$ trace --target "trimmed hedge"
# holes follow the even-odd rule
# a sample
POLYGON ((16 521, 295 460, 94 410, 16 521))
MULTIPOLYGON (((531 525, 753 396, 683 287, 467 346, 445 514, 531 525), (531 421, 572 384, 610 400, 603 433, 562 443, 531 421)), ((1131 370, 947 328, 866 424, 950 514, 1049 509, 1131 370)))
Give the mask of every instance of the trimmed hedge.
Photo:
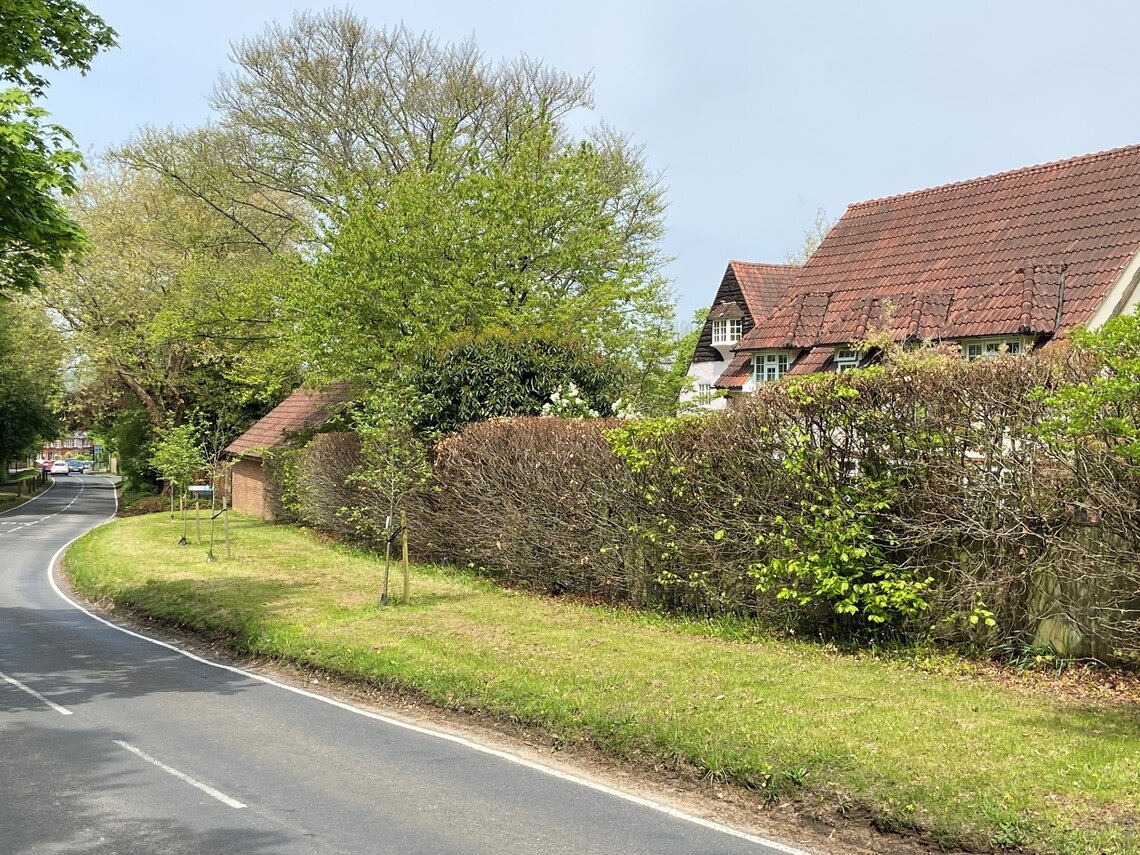
MULTIPOLYGON (((497 419, 470 425, 436 445, 430 489, 405 498, 416 553, 478 567, 511 584, 641 605, 757 616, 790 631, 846 637, 913 637, 918 633, 988 645, 1024 646, 1043 641, 1074 654, 1121 660, 1140 656, 1140 471, 1104 437, 1064 438, 1056 428, 1065 403, 1059 397, 1098 370, 1087 352, 1061 347, 1042 354, 977 361, 913 357, 885 368, 784 380, 736 401, 725 411, 698 416, 627 422, 541 418, 497 419)), ((349 440, 318 437, 303 453, 297 479, 304 519, 345 534, 344 519, 335 510, 351 502, 334 483, 352 464, 349 440)))

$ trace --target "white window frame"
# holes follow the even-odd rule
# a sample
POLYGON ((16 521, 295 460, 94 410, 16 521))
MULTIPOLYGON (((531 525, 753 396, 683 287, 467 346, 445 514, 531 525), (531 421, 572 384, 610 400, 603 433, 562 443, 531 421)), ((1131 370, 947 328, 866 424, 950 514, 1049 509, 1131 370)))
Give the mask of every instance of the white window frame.
POLYGON ((981 358, 992 358, 1003 354, 1018 355, 1026 352, 1028 348, 1026 339, 1018 337, 987 337, 966 340, 961 343, 962 353, 967 360, 971 361, 981 358))
POLYGON ((844 348, 840 348, 835 351, 833 361, 836 373, 841 373, 858 368, 861 358, 859 351, 854 349, 844 348))
POLYGON ((712 342, 713 346, 733 344, 739 341, 742 337, 743 318, 726 318, 712 321, 712 342))
POLYGON ((711 402, 714 396, 715 392, 713 385, 710 383, 697 383, 697 401, 700 403, 706 403, 711 402))
POLYGON ((795 352, 784 350, 762 351, 754 353, 752 363, 752 380, 754 387, 770 382, 775 382, 785 376, 795 362, 795 352))

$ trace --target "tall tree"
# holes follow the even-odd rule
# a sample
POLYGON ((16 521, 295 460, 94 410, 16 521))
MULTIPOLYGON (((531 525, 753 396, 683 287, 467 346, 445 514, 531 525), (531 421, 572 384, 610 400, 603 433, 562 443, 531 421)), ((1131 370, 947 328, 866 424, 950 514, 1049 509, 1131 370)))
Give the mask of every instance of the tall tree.
POLYGON ((59 201, 59 196, 71 195, 76 189, 76 171, 83 162, 68 130, 46 120, 47 112, 33 104, 49 84, 41 68, 76 68, 85 73, 97 52, 115 45, 115 33, 103 20, 73 0, 10 0, 0 5, 0 79, 14 85, 0 92, 0 197, 5 201, 0 210, 0 297, 42 285, 41 271, 47 268, 61 269, 66 260, 86 248, 83 232, 59 201))
POLYGON ((22 297, 0 303, 0 481, 6 476, 8 460, 33 451, 41 441, 55 438, 63 426, 56 415, 64 350, 58 331, 53 329, 41 308, 22 297))
POLYGON ((71 208, 91 237, 92 248, 81 261, 52 276, 42 298, 62 318, 74 347, 82 354, 91 376, 109 387, 105 396, 113 403, 116 391, 133 397, 145 410, 152 427, 181 423, 188 410, 207 408, 217 417, 218 410, 251 402, 266 402, 295 381, 295 362, 267 354, 277 341, 273 332, 277 257, 212 209, 178 194, 168 182, 152 174, 112 168, 89 173, 71 208))
POLYGON ((604 126, 576 142, 568 130, 567 114, 592 105, 591 79, 562 74, 525 57, 493 66, 472 42, 445 45, 401 27, 376 30, 348 11, 296 15, 290 25, 271 24, 262 35, 234 45, 235 71, 221 79, 212 98, 219 121, 195 131, 149 130, 116 153, 127 163, 163 175, 229 218, 256 240, 275 217, 304 225, 290 249, 300 249, 290 294, 290 334, 296 334, 305 364, 336 380, 385 370, 406 350, 415 350, 428 338, 462 330, 550 325, 593 338, 643 389, 642 376, 660 373, 662 339, 672 339, 672 299, 661 273, 664 196, 659 178, 645 167, 643 151, 604 126), (304 204, 268 209, 242 201, 266 195, 304 204))

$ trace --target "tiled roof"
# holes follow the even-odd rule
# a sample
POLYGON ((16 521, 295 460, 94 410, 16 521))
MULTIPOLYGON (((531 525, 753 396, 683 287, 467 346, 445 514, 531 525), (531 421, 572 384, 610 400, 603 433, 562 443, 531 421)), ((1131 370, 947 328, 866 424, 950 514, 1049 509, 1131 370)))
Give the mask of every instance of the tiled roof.
POLYGON ((261 451, 286 445, 291 435, 319 427, 329 420, 350 398, 347 385, 336 384, 325 390, 317 391, 298 389, 225 449, 229 455, 261 459, 261 451))
POLYGON ((787 373, 788 376, 794 376, 810 374, 827 369, 836 349, 828 347, 816 347, 801 357, 797 359, 787 373))
POLYGON ((752 353, 738 353, 720 375, 715 385, 719 389, 740 390, 752 374, 752 353))
POLYGON ((1067 330, 1090 320, 1140 245, 1140 146, 1132 146, 850 206, 797 276, 789 290, 768 315, 754 315, 755 326, 738 345, 738 349, 843 344, 859 338, 871 329, 888 325, 897 340, 1011 334, 1046 335, 1067 330))
POLYGON ((735 275, 749 310, 754 320, 767 314, 786 293, 794 281, 797 272, 801 269, 798 265, 750 263, 732 260, 729 264, 735 275))

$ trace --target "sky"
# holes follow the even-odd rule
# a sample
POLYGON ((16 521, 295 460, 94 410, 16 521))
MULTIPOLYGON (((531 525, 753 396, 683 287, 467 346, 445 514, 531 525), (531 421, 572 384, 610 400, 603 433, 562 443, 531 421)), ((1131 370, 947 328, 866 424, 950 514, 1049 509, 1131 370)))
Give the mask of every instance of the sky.
POLYGON ((954 0, 852 0, 705 0, 699 3, 585 0, 566 3, 436 0, 297 4, 284 0, 87 0, 86 5, 119 32, 119 47, 96 58, 88 75, 57 71, 44 105, 89 154, 126 141, 142 126, 196 127, 213 117, 207 97, 220 73, 231 70, 230 44, 260 33, 269 21, 289 22, 295 11, 347 6, 377 27, 402 23, 447 43, 473 37, 491 61, 526 54, 569 73, 593 73, 596 107, 583 124, 604 122, 641 144, 649 167, 663 174, 669 206, 664 248, 681 320, 710 303, 729 260, 782 263, 801 246, 820 209, 836 220, 850 204, 1140 142, 1132 34, 1140 30, 1140 3, 1103 0, 954 0))

